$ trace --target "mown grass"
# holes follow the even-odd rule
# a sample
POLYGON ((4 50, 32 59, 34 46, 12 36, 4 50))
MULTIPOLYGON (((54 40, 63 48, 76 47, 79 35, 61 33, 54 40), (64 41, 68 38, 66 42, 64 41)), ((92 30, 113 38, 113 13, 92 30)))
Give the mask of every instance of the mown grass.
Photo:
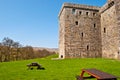
MULTIPOLYGON (((75 76, 80 74, 81 73, 81 69, 86 68, 96 68, 103 71, 107 72, 111 74, 113 74, 117 76, 120 76, 120 61, 109 59, 104 59, 96 58, 98 59, 92 58, 76 59, 72 59, 56 60, 51 60, 51 58, 56 57, 58 56, 54 55, 46 58, 38 59, 26 60, 22 61, 6 62, 0 63, 0 80, 76 80, 75 76), (46 69, 44 70, 35 70, 37 69, 31 70, 27 70, 27 66, 26 65, 32 62, 37 62, 41 64, 42 64, 42 66, 46 69)), ((119 78, 118 80, 120 80, 119 78)))

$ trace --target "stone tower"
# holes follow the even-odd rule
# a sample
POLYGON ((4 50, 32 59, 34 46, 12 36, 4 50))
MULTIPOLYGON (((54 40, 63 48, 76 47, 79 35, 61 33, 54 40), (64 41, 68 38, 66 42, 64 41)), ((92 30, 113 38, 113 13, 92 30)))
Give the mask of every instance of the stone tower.
POLYGON ((100 8, 100 7, 91 6, 83 5, 78 4, 64 3, 61 10, 59 14, 59 25, 60 23, 59 30, 59 58, 73 58, 80 57, 78 58, 85 57, 98 57, 113 58, 118 59, 120 51, 119 49, 120 45, 120 25, 119 20, 120 20, 119 16, 120 12, 119 6, 120 1, 118 0, 108 0, 108 1, 104 6, 100 8))
POLYGON ((60 25, 60 32, 59 49, 60 47, 59 53, 60 53, 59 57, 62 58, 68 58, 85 57, 100 57, 101 55, 101 41, 100 36, 101 38, 100 31, 100 19, 99 10, 100 8, 98 7, 82 5, 76 4, 64 3, 60 13, 59 15, 60 25))

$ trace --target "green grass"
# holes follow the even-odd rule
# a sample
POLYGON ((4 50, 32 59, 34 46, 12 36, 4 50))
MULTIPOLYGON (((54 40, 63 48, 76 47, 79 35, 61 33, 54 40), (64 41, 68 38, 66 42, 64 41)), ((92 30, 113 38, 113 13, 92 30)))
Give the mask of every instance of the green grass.
POLYGON ((54 55, 46 58, 38 59, 26 60, 22 61, 6 62, 0 63, 0 80, 76 80, 75 76, 80 74, 81 73, 81 69, 86 68, 96 68, 103 71, 107 72, 111 74, 113 74, 117 76, 120 76, 120 61, 108 59, 104 59, 96 58, 98 59, 92 58, 76 59, 72 59, 56 60, 51 60, 51 58, 56 57, 58 56, 54 55), (27 70, 27 66, 26 65, 32 62, 37 62, 41 64, 42 64, 43 67, 45 67, 45 70, 35 70, 37 69, 31 70, 27 70))

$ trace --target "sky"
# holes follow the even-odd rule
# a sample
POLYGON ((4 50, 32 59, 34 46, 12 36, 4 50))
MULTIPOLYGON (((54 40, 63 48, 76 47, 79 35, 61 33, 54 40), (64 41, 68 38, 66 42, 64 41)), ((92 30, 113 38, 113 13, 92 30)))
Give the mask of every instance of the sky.
POLYGON ((59 38, 59 26, 58 15, 62 5, 65 2, 81 4, 97 6, 101 7, 102 6, 106 3, 106 0, 0 0, 0 42, 2 42, 3 38, 6 37, 7 37, 15 41, 16 41, 25 46, 27 45, 35 47, 41 47, 54 48, 58 48, 59 38))

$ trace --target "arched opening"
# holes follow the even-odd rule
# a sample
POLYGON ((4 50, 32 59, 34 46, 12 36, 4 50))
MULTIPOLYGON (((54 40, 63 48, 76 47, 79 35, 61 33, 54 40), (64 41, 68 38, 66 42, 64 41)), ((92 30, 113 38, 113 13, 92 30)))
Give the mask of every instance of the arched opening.
POLYGON ((63 58, 63 55, 61 55, 61 58, 63 58))

